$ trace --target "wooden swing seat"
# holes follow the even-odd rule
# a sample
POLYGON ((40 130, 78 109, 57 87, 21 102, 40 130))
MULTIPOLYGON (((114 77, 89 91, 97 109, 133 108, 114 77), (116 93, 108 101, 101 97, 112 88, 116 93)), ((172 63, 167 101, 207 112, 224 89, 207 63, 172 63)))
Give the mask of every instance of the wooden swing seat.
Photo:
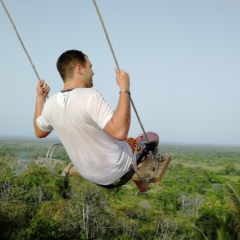
MULTIPOLYGON (((170 164, 171 160, 171 156, 169 155, 165 156, 161 156, 161 161, 159 161, 158 166, 156 173, 151 181, 151 183, 160 182, 166 171, 169 164, 170 164)), ((153 168, 153 162, 152 158, 148 158, 138 165, 137 169, 140 176, 152 176, 155 170, 153 168)), ((132 178, 132 179, 134 182, 141 181, 136 173, 135 173, 132 178)))
MULTIPOLYGON (((169 155, 167 156, 162 156, 162 160, 158 162, 158 168, 155 175, 151 181, 151 183, 160 182, 166 171, 169 164, 171 160, 171 156, 169 155)), ((140 175, 140 176, 149 174, 150 176, 153 175, 154 171, 153 167, 152 169, 153 163, 151 158, 148 158, 138 165, 138 171, 140 175)), ((64 175, 69 176, 81 176, 71 162, 63 171, 64 175)), ((136 173, 135 173, 132 178, 133 182, 140 181, 140 180, 136 173)))

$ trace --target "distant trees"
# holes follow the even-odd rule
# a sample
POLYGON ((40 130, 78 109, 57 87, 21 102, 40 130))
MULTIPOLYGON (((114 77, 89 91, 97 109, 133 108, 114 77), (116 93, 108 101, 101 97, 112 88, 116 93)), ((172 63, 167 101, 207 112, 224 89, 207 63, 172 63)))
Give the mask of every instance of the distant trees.
MULTIPOLYGON (((240 222, 240 182, 237 177, 240 165, 236 160, 240 153, 236 151, 232 154, 224 151, 223 155, 219 152, 209 149, 205 152, 201 149, 177 147, 176 150, 168 146, 168 152, 177 151, 161 183, 150 184, 149 191, 142 193, 138 192, 135 185, 130 182, 119 189, 109 191, 85 180, 80 177, 55 177, 48 169, 31 165, 21 174, 16 173, 16 157, 19 151, 26 150, 29 156, 43 156, 46 150, 36 147, 21 147, 17 144, 13 149, 8 146, 0 147, 0 240, 48 240, 99 239, 128 240, 132 239, 141 240, 177 240, 186 239, 199 240, 203 239, 214 240, 239 240, 240 222), (223 158, 228 158, 228 163, 223 162, 223 158), (234 162, 229 161, 231 154, 234 162), (217 166, 214 172, 212 166, 217 166), (212 165, 208 165, 211 158, 212 165)), ((63 152, 62 159, 66 158, 63 152)))

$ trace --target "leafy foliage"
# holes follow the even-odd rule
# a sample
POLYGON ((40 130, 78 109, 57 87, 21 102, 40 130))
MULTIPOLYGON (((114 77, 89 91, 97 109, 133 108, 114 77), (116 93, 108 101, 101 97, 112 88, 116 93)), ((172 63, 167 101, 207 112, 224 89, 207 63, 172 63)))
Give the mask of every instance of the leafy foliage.
MULTIPOLYGON (((57 239, 111 239, 115 240, 146 239, 152 240, 183 239, 214 239, 235 240, 239 239, 240 223, 240 183, 239 179, 240 161, 240 149, 231 147, 187 146, 162 145, 160 150, 162 154, 172 154, 173 159, 161 183, 150 184, 148 191, 140 194, 132 181, 118 189, 109 191, 85 180, 80 177, 57 177, 51 173, 46 168, 35 165, 32 160, 45 156, 49 143, 21 142, 1 142, 0 147, 0 238, 4 240, 57 239), (19 170, 19 159, 26 160, 28 168, 19 170)), ((67 159, 65 152, 58 152, 58 158, 67 159)))

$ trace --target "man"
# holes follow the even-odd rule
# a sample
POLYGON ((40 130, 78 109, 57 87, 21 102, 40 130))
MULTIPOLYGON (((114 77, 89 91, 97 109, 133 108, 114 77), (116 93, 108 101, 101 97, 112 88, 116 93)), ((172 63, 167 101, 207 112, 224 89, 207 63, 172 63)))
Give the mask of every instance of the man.
MULTIPOLYGON (((39 138, 47 137, 51 132, 54 129, 67 152, 73 164, 79 172, 81 176, 91 181, 101 185, 108 185, 120 178, 130 169, 132 164, 133 150, 130 145, 133 141, 142 141, 143 146, 145 141, 143 135, 136 139, 127 139, 131 119, 130 110, 130 81, 128 73, 122 70, 116 69, 116 81, 119 87, 119 98, 117 107, 115 112, 104 99, 100 93, 92 88, 93 84, 92 78, 94 74, 92 69, 92 65, 87 56, 79 50, 70 50, 63 53, 59 58, 57 62, 57 68, 64 84, 63 90, 53 95, 46 101, 46 98, 50 90, 49 86, 42 80, 39 80, 36 90, 37 94, 34 121, 35 134, 39 138)), ((155 141, 158 145, 158 135, 150 132, 147 136, 149 141, 155 141)), ((148 186, 147 182, 136 183, 141 192, 145 191, 148 186)))

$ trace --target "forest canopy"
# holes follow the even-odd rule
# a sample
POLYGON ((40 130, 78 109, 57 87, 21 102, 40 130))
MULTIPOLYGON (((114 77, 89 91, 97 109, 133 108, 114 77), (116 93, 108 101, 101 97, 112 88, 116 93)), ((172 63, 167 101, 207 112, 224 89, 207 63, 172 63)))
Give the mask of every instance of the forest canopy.
MULTIPOLYGON (((117 240, 140 239, 223 239, 239 239, 240 229, 240 147, 162 145, 160 149, 160 154, 171 154, 172 160, 165 175, 160 183, 150 184, 149 190, 144 193, 140 193, 131 181, 120 188, 109 191, 79 177, 58 177, 54 175, 44 165, 36 164, 36 160, 46 157, 47 150, 51 143, 40 141, 1 141, 0 147, 0 239, 52 239, 113 239, 117 240)), ((58 151, 57 156, 64 164, 70 161, 64 151, 58 151)))

